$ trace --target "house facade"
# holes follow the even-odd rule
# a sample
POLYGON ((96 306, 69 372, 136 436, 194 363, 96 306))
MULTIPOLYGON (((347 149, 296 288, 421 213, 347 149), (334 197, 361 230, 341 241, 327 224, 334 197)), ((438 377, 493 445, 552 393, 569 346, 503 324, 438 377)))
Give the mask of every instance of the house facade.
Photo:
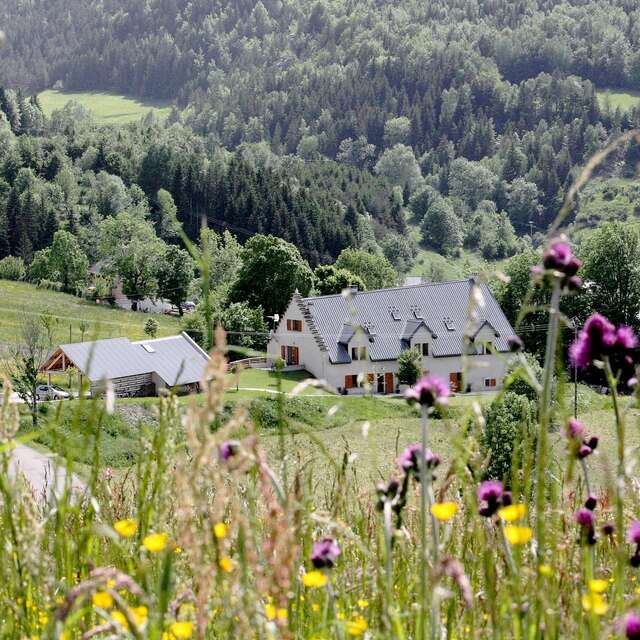
POLYGON ((304 298, 296 292, 272 335, 268 348, 268 358, 273 362, 279 357, 285 361, 287 367, 303 369, 344 393, 359 393, 367 389, 386 394, 399 391, 398 356, 407 349, 417 349, 422 355, 422 369, 449 381, 452 391, 476 392, 500 388, 510 359, 508 339, 515 334, 504 313, 486 285, 478 283, 482 302, 471 302, 471 290, 476 284, 473 279, 360 292, 352 290, 347 294, 304 298))

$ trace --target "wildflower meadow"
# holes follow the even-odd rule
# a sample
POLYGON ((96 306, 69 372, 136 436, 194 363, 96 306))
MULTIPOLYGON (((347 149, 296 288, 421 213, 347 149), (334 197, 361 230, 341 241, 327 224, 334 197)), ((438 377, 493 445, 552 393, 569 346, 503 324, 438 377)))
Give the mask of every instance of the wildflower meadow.
MULTIPOLYGON (((268 455, 245 409, 239 404, 230 418, 223 413, 226 369, 224 335, 218 334, 207 374, 211 381, 204 397, 183 403, 171 394, 158 400, 156 429, 149 431, 135 463, 125 474, 109 475, 101 463, 98 431, 111 403, 96 398, 77 401, 91 406, 90 418, 74 425, 93 449, 84 492, 73 488, 70 476, 60 497, 48 501, 30 491, 24 479, 7 473, 12 445, 33 439, 33 434, 18 436, 19 416, 7 383, 0 409, 0 636, 4 638, 123 638, 171 640, 190 638, 412 639, 513 638, 640 638, 640 495, 635 472, 639 452, 625 448, 625 429, 638 427, 630 413, 638 407, 637 380, 627 373, 638 363, 638 338, 631 330, 597 314, 590 317, 567 352, 559 342, 560 329, 568 320, 560 311, 561 301, 583 285, 569 239, 554 233, 532 275, 532 286, 548 291, 546 353, 541 379, 534 374, 516 336, 512 341, 513 379, 526 380, 537 396, 537 416, 532 428, 520 433, 518 450, 508 477, 489 477, 489 461, 478 453, 485 421, 476 404, 450 427, 456 430, 455 451, 446 466, 430 439, 430 423, 447 410, 450 392, 447 383, 427 374, 406 395, 421 417, 421 439, 398 454, 391 474, 374 486, 359 479, 348 454, 337 460, 324 453, 319 440, 317 456, 302 463, 291 449, 285 419, 279 418, 277 452, 268 455), (610 390, 617 440, 609 446, 616 454, 602 480, 593 482, 591 464, 602 448, 597 425, 580 422, 555 395, 568 368, 597 367, 610 390), (550 447, 550 434, 562 434, 561 453, 550 447)), ((483 299, 479 286, 471 290, 469 324, 483 299)))

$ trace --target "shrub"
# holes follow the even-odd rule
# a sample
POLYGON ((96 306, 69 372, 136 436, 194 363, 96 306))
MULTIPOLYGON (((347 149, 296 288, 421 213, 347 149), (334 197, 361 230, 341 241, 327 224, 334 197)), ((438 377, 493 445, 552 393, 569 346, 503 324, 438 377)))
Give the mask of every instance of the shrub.
MULTIPOLYGON (((514 360, 509 366, 505 380, 505 386, 509 392, 529 398, 531 400, 537 400, 537 392, 528 382, 520 364, 518 360, 514 360)), ((543 370, 538 361, 532 354, 526 354, 525 357, 530 370, 535 376, 537 380, 541 383, 543 370)))
POLYGON ((485 477, 501 479, 508 483, 512 476, 512 465, 518 447, 528 440, 527 436, 536 417, 536 404, 525 396, 508 391, 504 396, 498 397, 489 407, 486 413, 486 424, 482 444, 485 451, 485 455, 489 455, 489 462, 485 477))
POLYGON ((422 373, 421 358, 420 352, 416 349, 410 349, 402 352, 398 359, 398 379, 401 384, 405 384, 411 386, 415 384, 422 373))
POLYGON ((24 279, 26 275, 26 268, 23 259, 19 257, 8 256, 0 260, 0 279, 14 281, 19 281, 24 279))

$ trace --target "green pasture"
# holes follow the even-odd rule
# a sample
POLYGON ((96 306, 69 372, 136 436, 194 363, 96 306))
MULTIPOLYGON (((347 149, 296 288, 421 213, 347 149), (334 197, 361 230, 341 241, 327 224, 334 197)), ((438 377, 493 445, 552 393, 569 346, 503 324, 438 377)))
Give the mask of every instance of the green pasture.
POLYGON ((171 110, 171 106, 168 102, 144 100, 105 92, 72 92, 56 90, 46 90, 37 96, 46 115, 50 116, 53 111, 63 108, 70 101, 77 101, 91 112, 97 122, 104 124, 124 124, 137 121, 144 117, 149 111, 154 110, 160 119, 166 118, 171 110))

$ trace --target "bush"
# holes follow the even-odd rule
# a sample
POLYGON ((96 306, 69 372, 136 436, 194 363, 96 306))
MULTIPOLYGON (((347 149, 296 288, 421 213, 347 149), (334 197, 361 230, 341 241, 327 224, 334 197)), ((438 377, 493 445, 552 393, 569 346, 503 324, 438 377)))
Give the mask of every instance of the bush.
MULTIPOLYGON (((530 385, 518 360, 515 358, 508 368, 507 375, 505 379, 505 386, 509 392, 526 397, 531 400, 537 400, 537 394, 535 389, 530 385)), ((524 354, 530 369, 540 384, 542 381, 542 368, 533 354, 524 354)))
POLYGON ((482 443, 485 455, 489 455, 489 463, 486 472, 486 478, 500 479, 509 485, 512 475, 512 464, 516 456, 517 450, 521 448, 528 439, 532 425, 536 417, 536 403, 525 396, 508 391, 504 396, 498 397, 489 407, 486 413, 486 424, 482 443))
POLYGON ((46 279, 41 279, 37 284, 37 288, 44 289, 58 292, 62 291, 63 287, 62 282, 54 281, 46 279))
POLYGON ((26 275, 26 268, 23 259, 19 257, 8 256, 0 260, 0 279, 14 281, 19 281, 24 279, 26 275))
POLYGON ((398 358, 398 379, 401 384, 409 385, 411 386, 415 384, 422 373, 422 368, 421 363, 422 357, 420 352, 416 349, 410 349, 402 352, 398 358))

